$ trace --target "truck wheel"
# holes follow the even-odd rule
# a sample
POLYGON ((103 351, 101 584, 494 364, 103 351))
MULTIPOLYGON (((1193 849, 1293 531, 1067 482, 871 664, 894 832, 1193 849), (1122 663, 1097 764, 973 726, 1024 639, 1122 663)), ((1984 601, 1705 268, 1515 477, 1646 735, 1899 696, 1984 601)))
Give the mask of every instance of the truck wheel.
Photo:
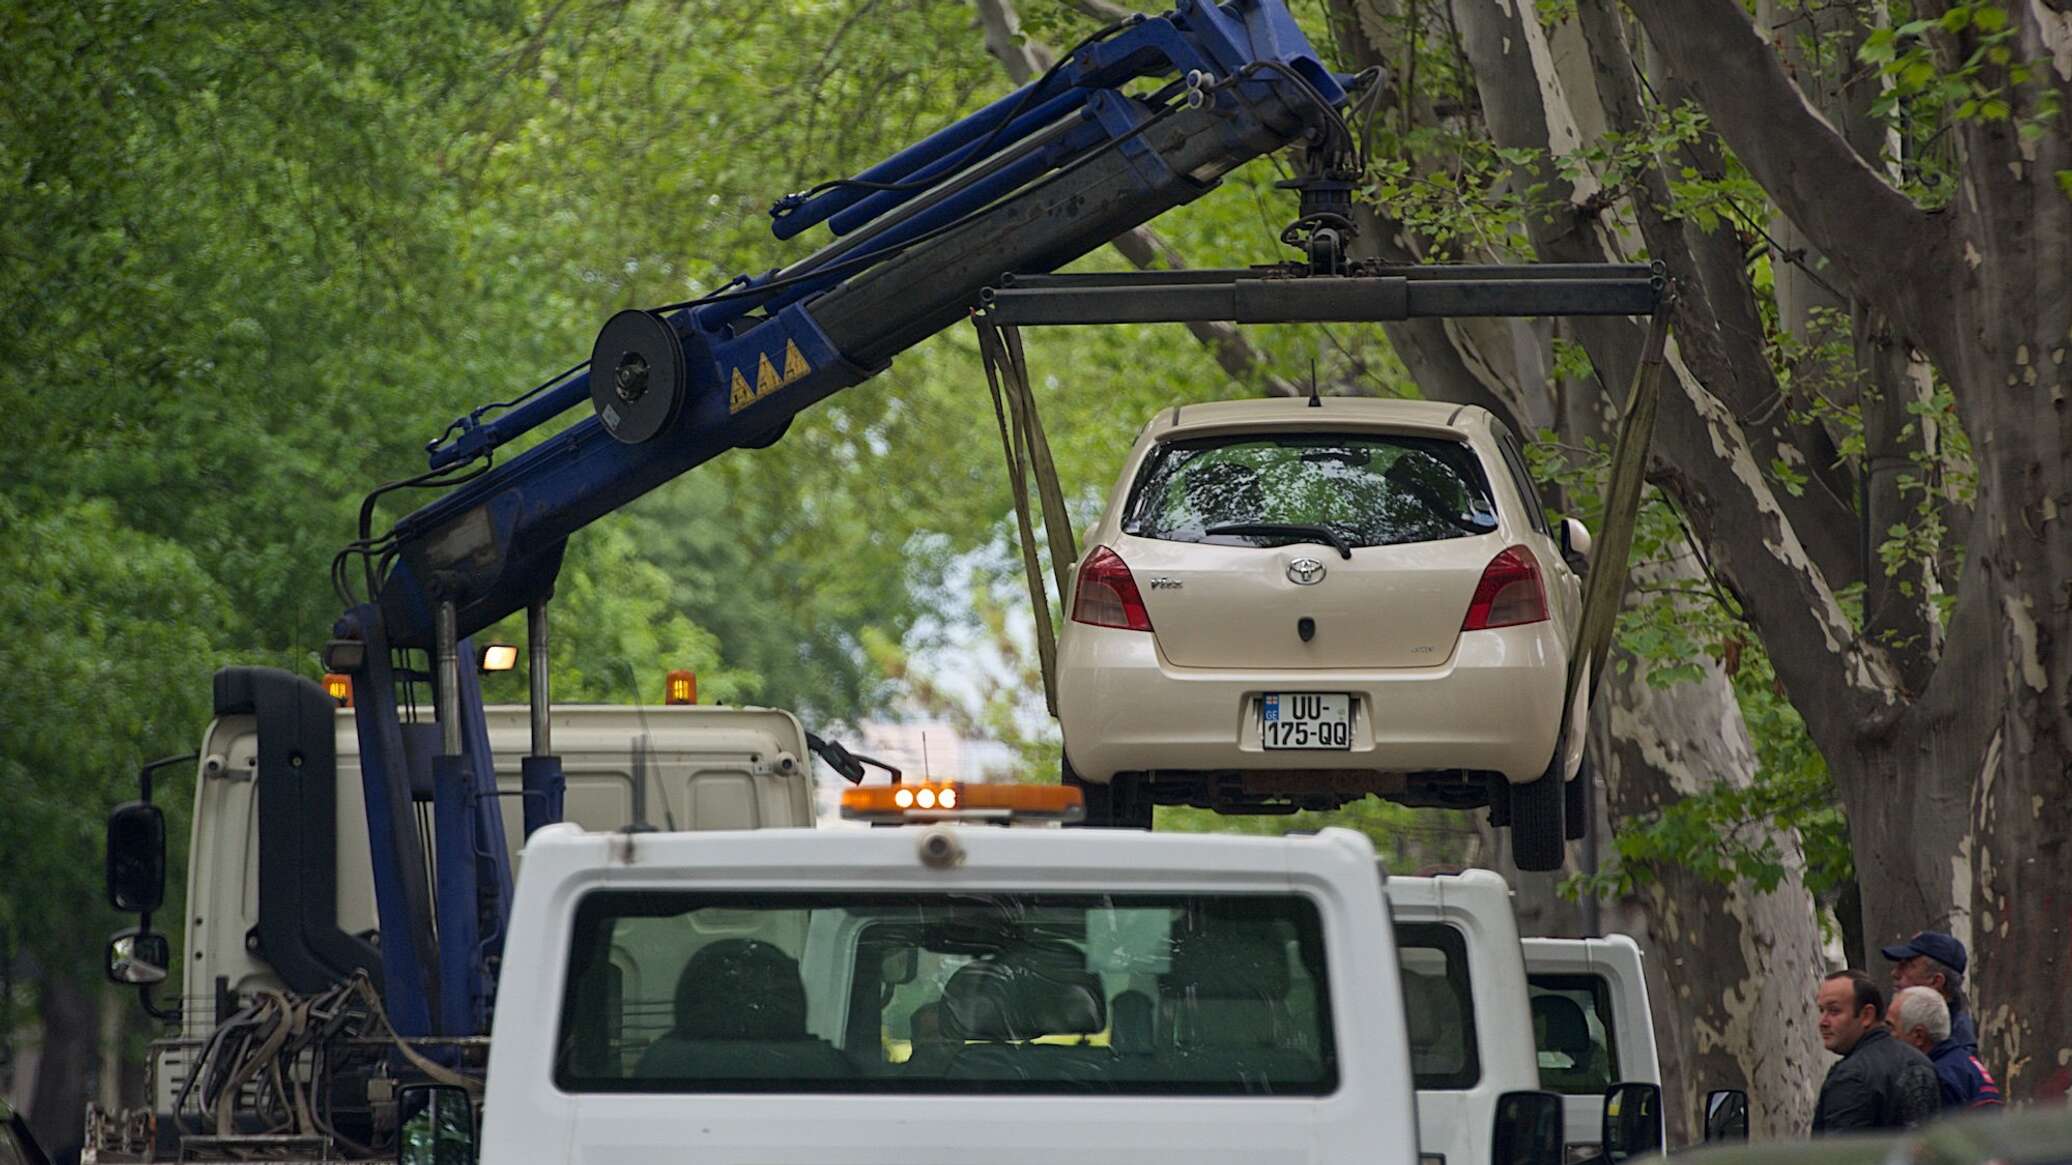
POLYGON ((1565 836, 1569 841, 1580 840, 1586 836, 1592 812, 1594 798, 1591 783, 1594 778, 1589 753, 1586 748, 1576 776, 1565 783, 1565 836))
POLYGON ((1061 761, 1061 784, 1081 789, 1085 804, 1085 817, 1077 826, 1083 828, 1131 828, 1147 830, 1152 828, 1152 803, 1136 786, 1131 774, 1115 774, 1107 784, 1085 781, 1072 769, 1069 760, 1061 761))
POLYGON ((1545 872, 1560 869, 1563 863, 1566 801, 1563 779, 1558 766, 1551 766, 1548 771, 1532 782, 1511 786, 1511 835, 1513 858, 1520 871, 1545 872))

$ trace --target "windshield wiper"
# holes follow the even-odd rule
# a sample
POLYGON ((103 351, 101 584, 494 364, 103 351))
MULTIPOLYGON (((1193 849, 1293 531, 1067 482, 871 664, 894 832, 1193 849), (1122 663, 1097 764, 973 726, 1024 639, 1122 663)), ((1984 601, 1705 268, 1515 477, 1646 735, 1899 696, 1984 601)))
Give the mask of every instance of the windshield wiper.
POLYGON ((1328 544, 1334 547, 1344 560, 1352 558, 1352 547, 1349 541, 1330 527, 1321 525, 1277 523, 1232 523, 1209 527, 1204 532, 1209 535, 1269 536, 1289 535, 1300 536, 1307 540, 1328 544))

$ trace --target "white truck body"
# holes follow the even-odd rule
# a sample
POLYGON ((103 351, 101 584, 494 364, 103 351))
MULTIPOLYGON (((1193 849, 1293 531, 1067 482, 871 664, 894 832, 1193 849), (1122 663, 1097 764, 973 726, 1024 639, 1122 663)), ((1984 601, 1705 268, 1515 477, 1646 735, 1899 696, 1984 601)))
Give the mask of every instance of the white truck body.
MULTIPOLYGON (((505 961, 534 971, 502 982, 483 1106, 483 1162, 949 1165, 1075 1162, 1416 1165, 1417 1125, 1393 940, 1369 842, 1347 829, 1286 839, 941 826, 821 832, 775 830, 744 834, 598 834, 561 824, 529 841, 505 961), (776 946, 802 985, 806 1029, 784 1047, 830 1047, 847 1059, 838 1080, 799 1077, 673 1084, 649 1071, 657 1059, 695 1066, 733 1046, 678 1033, 716 1018, 686 1021, 725 982, 691 963, 726 946, 731 953, 776 946), (942 1015, 964 1017, 940 1045, 948 1066, 919 1075, 921 1051, 879 1014, 918 980, 882 979, 846 918, 870 927, 907 919, 926 957, 974 924, 932 921, 981 909, 992 927, 1051 927, 1051 911, 1084 910, 1078 939, 1013 937, 964 963, 943 988, 942 1015), (962 972, 981 962, 990 970, 1035 947, 1070 956, 1050 974, 1015 981, 1043 989, 1081 981, 1091 1014, 1031 1022, 1081 1033, 1060 1039, 980 1031, 999 1016, 966 1008, 962 972), (1247 975, 1188 972, 1229 910, 1300 912, 1301 936, 1257 945, 1272 961, 1252 964, 1287 997, 1241 999, 1247 975), (1123 1044, 1122 999, 1133 990, 1164 1001, 1145 1020, 1145 1045, 1123 1044), (635 1015, 675 995, 678 1026, 665 1035, 635 1034, 635 1015), (788 928, 756 904, 852 902, 788 928), (1289 1062, 1327 1065, 1303 1087, 1275 1088, 1289 1062), (1117 920, 1126 916, 1154 921, 1150 958, 1117 920), (970 1056, 1051 1068, 958 1072, 970 1056), (1074 1084, 1052 1074, 1065 1062, 1096 1066, 1074 1084), (930 860, 928 844, 957 851, 953 860, 930 860)), ((727 1071, 762 1073, 767 1051, 727 1071)), ((719 1023, 743 1013, 720 1000, 719 1023)), ((999 1004, 1019 1017, 1036 1003, 999 1004)))
MULTIPOLYGON (((811 765, 803 728, 789 711, 748 707, 560 705, 552 713, 553 741, 566 773, 565 819, 595 829, 619 828, 641 814, 658 829, 713 830, 810 826, 814 819, 811 765), (635 766, 635 740, 646 736, 644 761, 635 766), (645 770, 645 789, 635 789, 635 768, 645 770)), ((259 922, 258 736, 255 715, 224 715, 211 723, 202 743, 187 870, 187 914, 179 957, 184 971, 182 1040, 159 1045, 154 1099, 159 1112, 170 1112, 192 1054, 217 1024, 218 999, 282 987, 272 967, 247 943, 259 922)), ((350 708, 336 713, 336 910, 339 929, 362 935, 378 928, 357 736, 350 708)), ((507 839, 515 849, 522 840, 519 764, 530 745, 529 712, 524 706, 490 706, 486 711, 507 839)))
POLYGON ((1540 1088, 1563 1095, 1568 1156, 1571 1161, 1596 1153, 1601 1140, 1605 1087, 1616 1082, 1662 1083, 1640 948, 1630 936, 1616 934, 1594 939, 1528 938, 1521 942, 1538 1046, 1540 1088))
POLYGON ((1397 943, 1418 1110, 1419 1138, 1426 1165, 1476 1165, 1490 1159, 1490 1137, 1498 1098, 1505 1092, 1537 1090, 1541 1085, 1526 1013, 1526 981, 1509 887, 1498 874, 1483 869, 1433 877, 1390 877, 1384 882, 1397 943))

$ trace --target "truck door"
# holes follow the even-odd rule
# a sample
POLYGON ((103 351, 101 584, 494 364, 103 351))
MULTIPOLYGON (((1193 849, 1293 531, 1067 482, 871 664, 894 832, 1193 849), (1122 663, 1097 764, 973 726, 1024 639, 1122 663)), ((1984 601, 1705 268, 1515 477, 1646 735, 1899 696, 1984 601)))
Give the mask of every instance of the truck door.
POLYGON ((1616 935, 1603 939, 1523 939, 1541 1087, 1564 1096, 1567 1156, 1573 1162, 1595 1154, 1600 1146, 1604 1089, 1621 1081, 1661 1082, 1639 948, 1629 936, 1616 935))

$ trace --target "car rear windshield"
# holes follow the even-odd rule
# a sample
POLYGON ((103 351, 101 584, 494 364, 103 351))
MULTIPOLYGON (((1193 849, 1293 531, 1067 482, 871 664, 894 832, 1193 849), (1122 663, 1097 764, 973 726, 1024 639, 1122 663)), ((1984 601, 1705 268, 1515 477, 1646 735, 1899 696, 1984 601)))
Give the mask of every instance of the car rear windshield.
POLYGON ((1209 437, 1167 442, 1152 452, 1138 476, 1126 511, 1124 531, 1135 536, 1172 541, 1261 546, 1329 540, 1293 528, 1323 526, 1352 548, 1419 542, 1486 534, 1496 528, 1496 509, 1479 459, 1465 443, 1446 439, 1374 434, 1323 433, 1209 437), (1232 526, 1289 527, 1217 534, 1210 531, 1232 526))
POLYGON ((1320 918, 1312 901, 1296 895, 1111 896, 980 893, 745 895, 663 891, 599 891, 579 903, 557 1047, 556 1084, 569 1092, 847 1092, 1323 1095, 1335 1090, 1338 1077, 1320 918))

